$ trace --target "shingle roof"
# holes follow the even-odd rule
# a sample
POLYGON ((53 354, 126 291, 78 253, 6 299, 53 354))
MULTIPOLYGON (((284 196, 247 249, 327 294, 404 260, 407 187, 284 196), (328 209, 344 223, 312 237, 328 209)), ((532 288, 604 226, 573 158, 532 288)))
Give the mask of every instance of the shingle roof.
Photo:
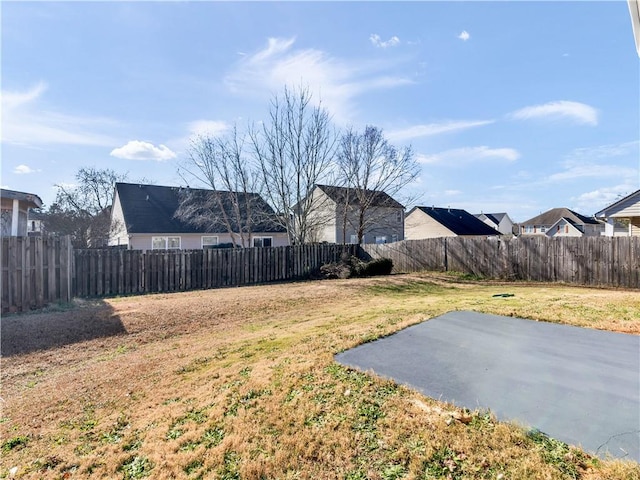
POLYGON ((600 224, 597 220, 580 214, 569 209, 561 207, 552 209, 528 220, 520 223, 522 225, 550 226, 556 223, 556 221, 563 217, 571 221, 574 225, 595 224, 600 224))
POLYGON ((505 213, 481 213, 479 214, 474 214, 475 217, 479 218, 483 215, 490 219, 491 221, 497 225, 498 225, 507 214, 505 213))
MULTIPOLYGON (((211 233, 226 232, 223 222, 208 228, 197 226, 173 216, 179 207, 184 194, 188 193, 197 196, 205 196, 215 193, 223 195, 223 202, 228 202, 231 192, 214 192, 210 190, 140 184, 116 183, 115 187, 122 207, 125 223, 129 233, 211 233)), ((252 197, 253 209, 263 214, 264 219, 253 226, 253 232, 284 232, 284 228, 269 219, 275 217, 273 210, 258 194, 248 193, 252 197)), ((244 194, 240 193, 242 203, 244 194)))
POLYGON ((29 208, 38 208, 42 206, 42 201, 39 196, 34 194, 16 191, 5 189, 0 189, 0 196, 3 198, 8 198, 13 200, 17 200, 27 202, 29 208))
POLYGON ((492 228, 476 217, 465 210, 461 209, 442 208, 434 207, 425 207, 419 206, 412 210, 418 209, 425 213, 457 235, 501 235, 501 233, 492 228))
MULTIPOLYGON (((356 190, 352 188, 334 186, 320 185, 315 185, 322 190, 327 196, 337 203, 341 204, 348 203, 351 205, 356 205, 359 203, 356 190)), ((404 206, 395 200, 385 192, 365 189, 365 191, 368 198, 370 194, 373 194, 373 201, 370 206, 386 207, 393 208, 399 208, 404 209, 404 206)))

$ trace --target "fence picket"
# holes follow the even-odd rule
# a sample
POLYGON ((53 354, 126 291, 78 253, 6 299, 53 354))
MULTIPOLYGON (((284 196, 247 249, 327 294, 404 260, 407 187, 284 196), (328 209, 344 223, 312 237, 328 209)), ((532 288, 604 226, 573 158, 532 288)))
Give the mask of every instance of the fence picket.
POLYGON ((424 271, 458 271, 492 278, 573 283, 583 285, 614 286, 640 289, 640 237, 603 237, 569 238, 523 237, 494 240, 471 238, 445 238, 405 241, 381 245, 305 245, 301 246, 149 252, 116 249, 73 250, 70 238, 29 237, 25 238, 9 237, 2 239, 1 261, 2 271, 2 313, 43 307, 48 302, 59 300, 68 301, 75 296, 91 297, 255 284, 302 278, 317 270, 322 264, 338 261, 343 253, 373 258, 388 257, 394 261, 394 273, 424 271))

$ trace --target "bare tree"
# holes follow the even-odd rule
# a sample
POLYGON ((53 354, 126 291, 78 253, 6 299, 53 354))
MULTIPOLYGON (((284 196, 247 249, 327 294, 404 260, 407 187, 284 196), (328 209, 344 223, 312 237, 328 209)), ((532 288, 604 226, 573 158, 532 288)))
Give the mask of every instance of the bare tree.
POLYGON ((285 88, 282 95, 273 97, 269 113, 269 121, 263 123, 260 128, 254 127, 249 131, 253 153, 262 173, 264 188, 264 194, 267 200, 279 213, 279 221, 286 230, 291 244, 303 244, 314 240, 314 234, 326 220, 325 216, 316 214, 322 211, 322 205, 318 205, 310 194, 316 184, 326 180, 334 164, 337 142, 336 133, 331 124, 329 113, 320 105, 312 105, 312 96, 306 87, 293 90, 285 88))
POLYGON ((259 171, 254 168, 245 150, 245 136, 240 134, 235 126, 230 134, 222 137, 200 136, 192 140, 188 158, 179 169, 179 173, 188 184, 191 179, 211 190, 207 192, 200 190, 183 189, 179 209, 174 216, 213 232, 223 229, 230 234, 234 247, 249 247, 254 226, 267 224, 275 221, 259 194, 261 187, 259 171))
POLYGON ((404 188, 416 179, 419 174, 419 168, 410 146, 399 149, 389 143, 385 138, 382 130, 374 126, 366 126, 362 133, 350 128, 341 137, 338 156, 338 163, 345 187, 344 199, 342 203, 343 241, 346 242, 346 231, 348 225, 356 231, 358 243, 362 242, 365 232, 373 226, 393 222, 389 209, 398 206, 392 197, 397 197, 404 188))
POLYGON ((58 234, 71 235, 75 246, 79 248, 85 248, 89 246, 102 246, 106 245, 112 230, 112 225, 110 219, 110 209, 113 203, 114 183, 126 180, 127 174, 120 174, 111 169, 100 169, 93 167, 85 167, 79 169, 75 176, 75 181, 72 185, 56 184, 57 192, 55 201, 44 214, 44 223, 46 231, 58 234))

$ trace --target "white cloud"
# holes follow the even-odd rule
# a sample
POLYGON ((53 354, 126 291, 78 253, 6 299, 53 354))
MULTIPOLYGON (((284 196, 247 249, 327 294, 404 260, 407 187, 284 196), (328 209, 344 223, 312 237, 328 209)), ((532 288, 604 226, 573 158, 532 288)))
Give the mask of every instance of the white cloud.
POLYGON ((231 128, 227 123, 223 121, 209 120, 198 120, 188 124, 188 129, 191 136, 207 135, 212 136, 217 136, 225 133, 231 128))
POLYGON ((17 166, 16 166, 13 171, 14 174, 26 174, 35 173, 40 171, 42 170, 37 169, 33 169, 27 165, 21 164, 17 166))
POLYGON ((445 190, 444 193, 444 195, 449 196, 453 196, 458 195, 462 193, 462 191, 458 190, 445 190))
POLYGON ((568 161, 564 163, 565 170, 548 176, 548 181, 553 182, 558 182, 570 180, 574 180, 580 178, 624 178, 628 179, 633 178, 637 173, 637 169, 623 166, 607 164, 583 163, 579 161, 568 161))
POLYGON ((338 123, 348 123, 354 116, 353 98, 368 91, 393 88, 413 83, 408 77, 383 72, 397 67, 398 60, 359 61, 345 60, 331 56, 323 51, 311 48, 303 49, 294 49, 295 39, 270 38, 266 47, 258 52, 241 57, 225 78, 225 83, 232 92, 240 95, 267 98, 278 92, 286 85, 295 87, 301 85, 308 87, 314 96, 313 102, 322 102, 338 123))
POLYGON ((465 30, 464 30, 456 37, 466 42, 470 37, 470 34, 465 30))
POLYGON ((75 116, 47 110, 40 106, 43 95, 48 87, 43 81, 25 91, 1 91, 2 119, 2 143, 30 146, 54 144, 85 145, 107 146, 114 143, 114 139, 107 135, 89 130, 89 128, 100 130, 113 126, 115 122, 102 118, 75 116))
POLYGON ((570 152, 567 157, 570 159, 574 159, 583 162, 590 160, 611 159, 609 158, 630 155, 635 155, 637 158, 640 141, 636 140, 617 144, 610 144, 577 148, 570 152))
POLYGON ((396 36, 392 36, 388 41, 382 41, 380 36, 377 34, 371 34, 369 38, 371 42, 375 47, 380 48, 385 48, 392 47, 396 46, 400 44, 400 39, 396 36))
POLYGON ((625 183, 611 187, 603 187, 592 191, 586 192, 571 198, 576 210, 585 212, 594 213, 604 208, 637 189, 632 183, 625 183))
POLYGON ((164 145, 154 146, 152 143, 134 140, 121 147, 114 149, 110 152, 110 155, 119 158, 131 160, 147 160, 164 161, 176 158, 176 154, 174 152, 164 145))
POLYGON ((523 120, 541 118, 568 118, 579 124, 583 124, 595 126, 598 122, 598 111, 593 107, 584 103, 562 100, 539 105, 529 106, 518 110, 508 115, 512 118, 523 120))
POLYGON ((479 146, 477 147, 464 147, 445 151, 437 154, 429 155, 419 155, 417 159, 419 163, 428 164, 437 164, 455 166, 491 159, 503 160, 509 162, 513 162, 520 158, 520 154, 517 150, 510 148, 491 148, 487 146, 479 146))
POLYGON ((495 120, 481 120, 479 121, 446 121, 439 123, 416 125, 400 130, 391 131, 387 132, 387 138, 393 141, 402 141, 414 138, 453 132, 490 124, 495 120))

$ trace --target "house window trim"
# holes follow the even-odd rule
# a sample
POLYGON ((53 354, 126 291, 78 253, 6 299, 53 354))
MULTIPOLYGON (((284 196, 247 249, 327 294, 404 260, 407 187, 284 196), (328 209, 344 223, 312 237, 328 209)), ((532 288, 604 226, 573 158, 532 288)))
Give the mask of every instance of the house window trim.
POLYGON ((253 236, 251 245, 255 248, 268 248, 273 246, 273 236, 253 236), (265 239, 269 239, 271 244, 266 247, 263 245, 265 239), (260 245, 256 246, 255 244, 256 240, 260 240, 260 245))
POLYGON ((151 236, 151 250, 181 250, 181 237, 173 235, 160 235, 156 236, 151 236), (154 242, 158 239, 163 239, 165 247, 163 248, 158 248, 154 247, 154 242), (178 247, 169 247, 169 239, 175 239, 178 238, 178 247))
POLYGON ((201 236, 201 248, 218 246, 220 242, 219 240, 219 236, 217 235, 205 235, 201 236), (205 244, 204 238, 215 238, 215 243, 209 243, 205 244))
POLYGON ((388 243, 387 238, 389 236, 385 235, 381 235, 379 236, 374 236, 374 243, 377 244, 386 244, 388 243), (381 241, 378 240, 380 239, 381 241))

